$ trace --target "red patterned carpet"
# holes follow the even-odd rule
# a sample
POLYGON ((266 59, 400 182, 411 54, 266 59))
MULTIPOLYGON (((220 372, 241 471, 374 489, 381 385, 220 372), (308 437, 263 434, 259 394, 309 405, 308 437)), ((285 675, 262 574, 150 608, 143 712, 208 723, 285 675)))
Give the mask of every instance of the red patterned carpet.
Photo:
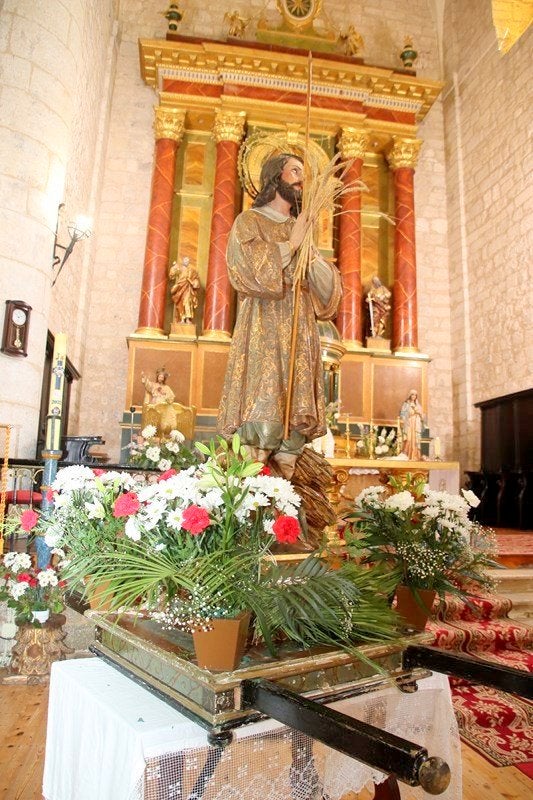
MULTIPOLYGON (((501 766, 515 765, 533 777, 533 704, 521 698, 463 680, 451 679, 453 702, 462 738, 492 763, 501 766)), ((427 627, 435 636, 434 645, 443 649, 465 652, 483 660, 533 672, 533 628, 506 617, 512 606, 510 599, 493 595, 474 598, 473 603, 478 610, 478 615, 455 597, 450 597, 427 627)))

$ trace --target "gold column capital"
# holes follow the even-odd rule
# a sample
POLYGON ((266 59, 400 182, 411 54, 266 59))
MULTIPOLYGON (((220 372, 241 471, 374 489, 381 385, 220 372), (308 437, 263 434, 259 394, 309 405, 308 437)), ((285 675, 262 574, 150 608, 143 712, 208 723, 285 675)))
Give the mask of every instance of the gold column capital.
POLYGON ((402 167, 415 169, 417 164, 418 156, 422 144, 422 140, 416 139, 405 138, 398 136, 392 136, 393 142, 391 149, 388 152, 386 156, 392 171, 402 167))
POLYGON ((179 144, 183 136, 185 125, 185 111, 174 108, 170 108, 159 106, 154 108, 155 112, 154 128, 156 141, 160 139, 171 139, 179 144))
POLYGON ((346 126, 341 129, 341 134, 339 138, 339 149, 343 159, 364 159, 365 154, 368 147, 370 137, 368 133, 361 129, 346 126))
POLYGON ((239 144, 243 138, 246 119, 246 112, 242 111, 236 112, 217 109, 213 129, 213 135, 217 144, 223 141, 230 141, 239 144))

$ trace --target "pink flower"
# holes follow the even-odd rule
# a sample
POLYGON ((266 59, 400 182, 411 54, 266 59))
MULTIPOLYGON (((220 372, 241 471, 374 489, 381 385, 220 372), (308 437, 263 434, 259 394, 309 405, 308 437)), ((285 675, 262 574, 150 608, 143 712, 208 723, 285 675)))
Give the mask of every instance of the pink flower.
POLYGON ((97 477, 99 477, 105 473, 105 471, 104 469, 96 468, 94 469, 93 470, 93 474, 97 477))
POLYGON ((177 471, 174 469, 169 469, 165 471, 158 477, 157 482, 159 482, 167 480, 177 474, 177 471))
POLYGON ((45 496, 48 503, 49 501, 50 503, 54 501, 54 497, 56 493, 52 488, 48 488, 48 489, 45 496))
POLYGON ((206 510, 198 506, 192 505, 187 508, 183 513, 181 527, 191 533, 191 535, 197 535, 203 532, 211 523, 209 516, 206 510))
POLYGON ((24 531, 28 532, 34 528, 37 524, 39 519, 39 514, 32 509, 26 509, 22 514, 20 520, 21 526, 24 531))
POLYGON ((140 502, 136 493, 131 491, 118 496, 114 504, 113 516, 118 518, 119 517, 130 516, 136 513, 140 507, 140 502))
POLYGON ((295 517, 284 515, 280 515, 274 523, 272 529, 277 541, 281 543, 292 543, 296 541, 300 533, 300 527, 298 521, 295 517))

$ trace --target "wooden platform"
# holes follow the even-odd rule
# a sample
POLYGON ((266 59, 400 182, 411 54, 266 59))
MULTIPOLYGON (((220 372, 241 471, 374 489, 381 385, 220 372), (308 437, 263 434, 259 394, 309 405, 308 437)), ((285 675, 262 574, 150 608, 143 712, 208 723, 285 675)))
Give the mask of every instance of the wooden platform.
MULTIPOLYGON (((45 747, 48 688, 41 686, 0 686, 0 706, 2 710, 0 717, 0 797, 4 800, 42 800, 41 787, 45 747)), ((533 784, 531 780, 514 767, 497 768, 492 766, 482 757, 463 744, 463 800, 479 800, 480 796, 494 800, 527 800, 531 795, 533 784)), ((373 796, 370 792, 352 793, 348 788, 342 800, 370 800, 373 796)))

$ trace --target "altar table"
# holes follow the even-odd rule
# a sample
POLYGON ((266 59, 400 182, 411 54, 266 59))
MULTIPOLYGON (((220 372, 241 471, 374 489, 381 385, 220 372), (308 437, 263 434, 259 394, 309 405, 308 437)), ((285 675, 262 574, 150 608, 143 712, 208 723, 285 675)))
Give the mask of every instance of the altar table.
MULTIPOLYGON (((57 662, 52 665, 43 791, 45 800, 184 800, 201 795, 193 789, 207 758, 217 758, 217 749, 208 745, 205 730, 103 661, 94 658, 57 662)), ((337 800, 344 794, 384 780, 386 776, 270 719, 235 729, 233 742, 222 751, 222 756, 202 796, 206 800, 304 800, 316 789, 314 796, 337 800)), ((453 776, 449 787, 440 797, 444 800, 461 800, 461 761, 459 739, 446 676, 435 674, 420 681, 417 693, 405 694, 393 687, 330 704, 333 708, 392 732, 426 747, 430 756, 439 756, 448 762, 453 776)), ((425 791, 400 784, 403 799, 430 800, 425 791)))

